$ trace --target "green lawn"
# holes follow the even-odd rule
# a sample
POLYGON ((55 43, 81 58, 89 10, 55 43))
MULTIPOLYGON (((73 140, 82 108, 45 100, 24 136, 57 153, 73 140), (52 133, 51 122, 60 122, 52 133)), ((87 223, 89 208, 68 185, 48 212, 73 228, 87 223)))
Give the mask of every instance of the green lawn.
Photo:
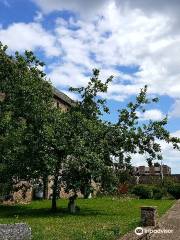
POLYGON ((127 199, 99 198, 95 199, 79 199, 77 204, 82 209, 77 215, 69 215, 66 210, 67 200, 58 200, 58 204, 59 208, 57 214, 52 214, 49 209, 51 202, 49 201, 35 201, 28 205, 4 206, 0 205, 0 223, 13 223, 24 222, 29 224, 32 228, 33 240, 63 240, 84 239, 77 236, 77 232, 85 232, 87 236, 91 234, 95 230, 99 231, 111 229, 116 227, 120 228, 121 234, 123 234, 133 229, 137 226, 139 226, 140 216, 140 211, 139 207, 143 205, 152 206, 157 206, 158 212, 160 216, 166 212, 172 205, 176 201, 172 200, 149 200, 127 199))

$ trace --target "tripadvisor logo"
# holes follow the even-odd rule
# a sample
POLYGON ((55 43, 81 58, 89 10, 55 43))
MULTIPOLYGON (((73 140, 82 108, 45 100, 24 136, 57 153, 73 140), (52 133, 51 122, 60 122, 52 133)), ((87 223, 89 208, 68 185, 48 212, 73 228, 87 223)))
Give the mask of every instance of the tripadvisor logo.
POLYGON ((135 234, 139 236, 143 234, 143 228, 141 227, 137 227, 135 230, 135 234))
POLYGON ((135 234, 139 236, 143 234, 172 234, 173 232, 173 230, 171 229, 144 229, 141 227, 137 227, 135 230, 135 234))

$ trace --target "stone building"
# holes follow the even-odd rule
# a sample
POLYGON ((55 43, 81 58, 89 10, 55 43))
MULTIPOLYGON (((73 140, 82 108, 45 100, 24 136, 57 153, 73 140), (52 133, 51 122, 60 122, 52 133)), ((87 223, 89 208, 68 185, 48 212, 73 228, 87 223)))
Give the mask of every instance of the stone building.
POLYGON ((171 169, 170 167, 166 165, 162 165, 162 169, 161 168, 161 166, 153 166, 149 167, 143 166, 133 167, 134 173, 134 175, 145 176, 160 176, 161 174, 161 170, 162 172, 164 176, 168 176, 171 175, 171 169))
POLYGON ((62 92, 55 88, 54 89, 54 94, 53 96, 54 100, 54 104, 56 107, 61 109, 65 111, 69 111, 68 110, 74 103, 74 101, 72 99, 62 92))

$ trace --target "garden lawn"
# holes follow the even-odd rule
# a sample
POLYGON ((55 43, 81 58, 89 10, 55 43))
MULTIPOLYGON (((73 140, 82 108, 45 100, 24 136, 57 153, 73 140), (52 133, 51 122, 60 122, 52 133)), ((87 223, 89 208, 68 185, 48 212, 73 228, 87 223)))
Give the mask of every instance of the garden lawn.
POLYGON ((150 200, 152 199, 144 200, 119 198, 112 198, 83 199, 78 199, 77 204, 81 210, 77 215, 69 215, 66 209, 68 200, 63 199, 58 201, 58 212, 54 214, 50 212, 51 201, 47 200, 39 201, 34 201, 30 204, 26 205, 6 206, 0 205, 0 223, 16 223, 25 222, 31 226, 33 235, 33 240, 63 240, 84 239, 77 236, 79 232, 85 232, 88 237, 94 231, 102 231, 102 229, 109 231, 109 229, 116 228, 120 228, 121 234, 124 234, 133 229, 140 224, 140 206, 146 205, 149 206, 157 206, 158 212, 160 216, 166 212, 171 207, 175 201, 173 200, 150 200))

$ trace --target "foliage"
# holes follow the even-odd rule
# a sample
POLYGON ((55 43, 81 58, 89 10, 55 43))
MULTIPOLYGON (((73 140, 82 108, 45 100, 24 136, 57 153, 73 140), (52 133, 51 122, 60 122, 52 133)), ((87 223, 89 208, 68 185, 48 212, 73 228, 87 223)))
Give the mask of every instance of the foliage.
POLYGON ((153 198, 153 192, 151 187, 147 185, 138 185, 136 186, 132 189, 132 193, 140 197, 140 199, 149 199, 153 198))
POLYGON ((161 166, 160 163, 156 162, 154 163, 154 167, 160 167, 161 166))
POLYGON ((153 196, 154 199, 162 199, 162 198, 164 194, 164 192, 162 188, 156 186, 152 186, 153 196))
POLYGON ((124 194, 128 193, 129 189, 130 188, 132 183, 134 184, 134 177, 130 174, 129 170, 116 169, 110 168, 107 166, 102 170, 101 183, 101 187, 100 192, 101 190, 101 195, 115 195, 124 194))
POLYGON ((174 185, 175 183, 175 181, 172 177, 168 176, 164 176, 163 181, 163 187, 167 189, 168 188, 174 185))
POLYGON ((103 171, 102 169, 101 182, 101 189, 100 191, 105 194, 112 194, 116 193, 118 185, 118 179, 116 174, 112 168, 110 168, 107 166, 108 167, 104 167, 103 171))
POLYGON ((172 185, 167 188, 168 193, 170 193, 174 198, 179 199, 180 199, 180 184, 179 184, 175 183, 177 184, 172 185))
POLYGON ((127 171, 117 171, 118 182, 121 183, 123 183, 130 182, 130 181, 132 177, 132 176, 129 171, 125 170, 127 171))
MULTIPOLYGON (((83 175, 84 183, 86 186, 90 186, 91 179, 101 177, 102 189, 104 191, 114 192, 118 186, 118 177, 120 182, 124 180, 120 178, 127 177, 126 174, 122 173, 122 168, 131 169, 130 163, 132 154, 138 153, 142 154, 146 153, 150 156, 147 159, 148 163, 155 159, 162 159, 160 144, 156 141, 159 139, 164 140, 169 143, 171 142, 175 148, 179 149, 178 144, 180 140, 177 138, 171 137, 168 131, 164 127, 167 123, 167 117, 160 121, 150 121, 146 124, 139 124, 138 119, 138 111, 146 112, 146 105, 153 102, 157 102, 157 98, 151 99, 147 99, 147 85, 142 89, 136 99, 135 103, 130 102, 126 108, 119 110, 119 118, 118 122, 114 124, 102 121, 100 117, 105 112, 110 112, 106 105, 106 100, 99 97, 100 94, 106 92, 108 87, 108 83, 112 81, 112 76, 103 84, 99 77, 99 70, 93 70, 93 75, 88 84, 87 87, 77 88, 71 88, 72 91, 80 94, 81 101, 76 104, 74 110, 82 113, 84 117, 88 119, 88 125, 96 126, 95 131, 90 133, 88 128, 86 137, 84 139, 84 144, 83 148, 79 147, 87 154, 83 157, 83 161, 89 161, 94 154, 91 164, 87 164, 89 169, 92 163, 95 168, 88 171, 88 169, 82 169, 83 164, 82 161, 82 155, 81 149, 76 155, 76 160, 73 152, 73 157, 67 166, 70 166, 68 178, 66 175, 67 180, 73 179, 73 184, 77 186, 77 185, 82 183, 77 176, 81 176, 81 172, 83 171, 83 175), (116 157, 119 171, 113 171, 111 168, 114 164, 110 156, 116 157), (74 170, 73 165, 76 166, 76 172, 74 170), (84 174, 88 177, 84 179, 84 174), (72 178, 76 176, 76 181, 72 178), (102 169, 98 169, 100 165, 102 169), (78 168, 79 173, 76 173, 78 168)), ((83 130, 86 132, 87 127, 84 125, 83 130)), ((72 184, 68 184, 68 186, 72 186, 72 184)))
POLYGON ((0 151, 1 155, 0 164, 4 165, 6 170, 4 175, 6 179, 4 181, 8 179, 25 179, 37 176, 45 170, 44 164, 44 160, 47 156, 46 149, 47 147, 44 140, 45 133, 44 132, 44 126, 48 124, 47 117, 52 106, 53 92, 51 85, 45 78, 45 74, 39 68, 44 65, 34 56, 32 52, 25 51, 24 55, 20 55, 17 51, 12 57, 6 53, 7 47, 0 44, 0 93, 3 93, 3 97, 0 102, 0 151))
POLYGON ((137 154, 135 153, 143 154, 147 153, 147 160, 149 163, 156 159, 158 160, 162 159, 160 142, 156 140, 163 140, 169 143, 172 143, 174 148, 179 149, 178 143, 180 142, 179 138, 171 137, 169 132, 164 128, 167 123, 167 117, 159 121, 153 121, 151 120, 147 123, 141 124, 139 123, 138 114, 139 111, 145 112, 148 104, 159 101, 156 99, 158 98, 150 99, 147 96, 147 85, 146 87, 142 88, 134 103, 132 102, 129 103, 126 108, 119 110, 119 119, 117 123, 113 125, 109 128, 109 132, 106 136, 108 144, 107 148, 111 154, 119 159, 119 166, 123 168, 125 167, 128 168, 130 167, 130 162, 132 154, 137 154))
POLYGON ((0 196, 8 195, 12 189, 12 185, 8 182, 6 183, 0 183, 0 196))
POLYGON ((127 194, 129 189, 129 188, 128 184, 122 183, 124 184, 120 184, 118 188, 118 193, 121 194, 127 194))
POLYGON ((154 159, 161 159, 161 148, 158 140, 162 140, 173 144, 174 148, 178 148, 179 139, 171 136, 165 128, 167 122, 167 118, 160 121, 151 121, 145 125, 138 122, 138 111, 145 112, 147 103, 158 102, 156 98, 152 99, 148 99, 147 94, 147 86, 142 88, 134 103, 130 102, 126 108, 119 110, 119 117, 116 123, 105 122, 102 117, 105 113, 109 113, 105 98, 101 96, 107 92, 108 86, 112 80, 112 76, 103 82, 100 78, 100 73, 98 69, 94 69, 92 76, 86 87, 71 88, 72 91, 80 95, 80 100, 73 105, 69 111, 63 112, 59 109, 53 108, 53 89, 51 85, 47 80, 44 73, 39 69, 43 64, 36 58, 32 52, 27 51, 22 55, 16 52, 14 56, 9 56, 6 52, 7 47, 0 45, 0 92, 4 94, 4 98, 0 102, 0 110, 1 114, 0 123, 0 150, 1 156, 0 163, 3 168, 4 176, 9 179, 27 179, 43 177, 50 175, 54 177, 52 204, 52 209, 56 211, 56 201, 59 184, 65 183, 67 192, 72 191, 76 194, 77 191, 81 191, 86 196, 92 191, 91 186, 92 181, 98 180, 103 182, 103 187, 113 191, 113 187, 117 187, 116 181, 121 181, 116 174, 109 170, 114 164, 112 157, 116 157, 119 170, 126 169, 130 169, 131 161, 131 155, 137 153, 143 154, 147 152, 148 156, 147 162, 151 162, 154 159), (110 181, 108 184, 103 174, 109 177, 110 181))
POLYGON ((140 199, 149 199, 154 198, 155 200, 160 199, 164 196, 164 192, 163 189, 159 187, 154 185, 150 185, 140 184, 141 185, 137 185, 130 191, 134 194, 140 197, 140 199))

